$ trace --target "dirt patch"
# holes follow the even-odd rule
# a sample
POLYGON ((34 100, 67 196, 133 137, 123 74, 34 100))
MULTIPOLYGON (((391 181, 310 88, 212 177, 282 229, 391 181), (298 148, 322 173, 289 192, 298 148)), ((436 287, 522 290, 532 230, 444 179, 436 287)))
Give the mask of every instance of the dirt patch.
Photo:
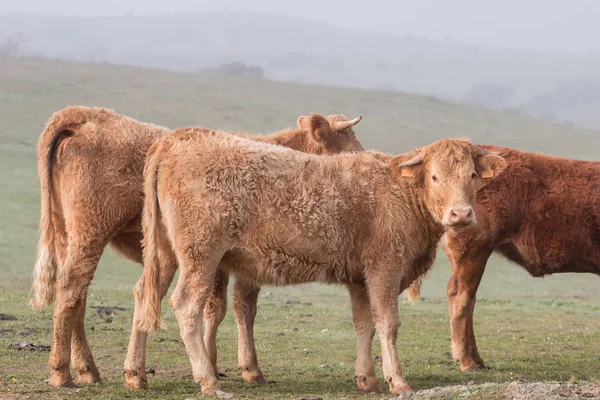
POLYGON ((36 343, 30 343, 23 341, 25 342, 16 343, 11 345, 11 348, 18 350, 39 351, 50 351, 51 347, 49 346, 36 343))
POLYGON ((310 302, 302 302, 295 300, 288 300, 284 303, 287 305, 299 305, 312 306, 312 303, 310 302))
POLYGON ((14 316, 6 314, 0 314, 0 321, 6 320, 7 321, 17 320, 18 319, 14 316))
POLYGON ((322 400, 322 398, 318 397, 320 398, 306 397, 300 397, 302 398, 293 399, 296 400, 322 400))
POLYGON ((514 382, 508 385, 504 393, 503 399, 527 400, 532 399, 562 400, 565 399, 600 399, 600 385, 586 384, 581 385, 569 383, 556 383, 552 382, 546 383, 524 383, 514 382))
POLYGON ((512 382, 509 384, 487 383, 479 385, 471 383, 467 385, 458 385, 432 388, 418 391, 410 394, 406 394, 396 397, 386 397, 387 400, 395 399, 426 400, 457 399, 475 399, 496 398, 506 400, 537 400, 600 399, 600 385, 596 384, 586 383, 532 382, 512 382))
POLYGON ((96 310, 97 315, 101 318, 103 318, 106 323, 110 323, 113 321, 113 317, 116 315, 114 311, 117 310, 121 311, 127 309, 122 307, 116 306, 92 306, 91 308, 97 309, 96 310))

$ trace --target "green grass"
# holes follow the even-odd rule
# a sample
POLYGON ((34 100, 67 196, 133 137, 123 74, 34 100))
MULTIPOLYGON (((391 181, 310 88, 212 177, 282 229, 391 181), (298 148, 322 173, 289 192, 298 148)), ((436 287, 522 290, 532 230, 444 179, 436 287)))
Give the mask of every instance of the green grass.
MULTIPOLYGON (((349 116, 362 114, 365 118, 356 129, 365 146, 398 153, 443 137, 467 136, 479 143, 498 143, 526 149, 582 158, 594 158, 597 132, 550 124, 516 115, 448 104, 426 97, 240 79, 222 80, 150 70, 38 60, 0 62, 0 312, 17 316, 18 321, 0 321, 0 398, 182 398, 199 396, 173 315, 165 304, 163 308, 169 328, 152 336, 149 343, 148 366, 156 369, 149 392, 131 392, 123 389, 122 367, 130 329, 132 306, 131 290, 142 269, 106 251, 90 291, 87 320, 88 336, 104 381, 101 385, 80 387, 80 391, 51 389, 46 385, 48 352, 17 351, 8 346, 21 341, 50 345, 52 332, 52 309, 36 313, 28 308, 26 299, 38 235, 39 201, 35 146, 40 131, 52 112, 72 104, 102 105, 139 119, 171 126, 202 125, 219 129, 241 129, 252 132, 267 132, 295 124, 297 116, 315 111, 325 114, 343 112, 349 116), (126 311, 116 311, 111 323, 105 322, 90 306, 124 306, 126 311)), ((414 305, 401 303, 398 349, 409 382, 415 390, 473 382, 600 380, 600 307, 597 277, 570 274, 541 279, 530 278, 523 270, 495 257, 490 261, 480 289, 475 317, 475 327, 480 350, 491 370, 465 375, 448 356, 450 345, 445 287, 449 274, 449 264, 442 253, 424 285, 424 301, 414 305)), ((256 334, 260 364, 270 384, 263 386, 243 385, 236 368, 236 336, 233 314, 230 310, 219 334, 219 363, 227 376, 222 383, 224 390, 253 399, 292 399, 304 396, 328 398, 382 398, 357 392, 353 381, 355 344, 347 295, 342 287, 317 285, 262 289, 256 334), (291 299, 313 305, 285 303, 291 299)), ((480 390, 479 398, 498 398, 496 388, 480 390)), ((378 340, 374 342, 374 354, 380 355, 378 340)))

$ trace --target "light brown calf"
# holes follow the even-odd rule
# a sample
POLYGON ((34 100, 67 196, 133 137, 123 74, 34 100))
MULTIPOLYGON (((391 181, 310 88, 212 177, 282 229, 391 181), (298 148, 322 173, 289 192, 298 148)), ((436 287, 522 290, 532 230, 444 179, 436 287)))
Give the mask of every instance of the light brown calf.
MULTIPOLYGON (((203 307, 213 288, 218 271, 232 271, 240 278, 257 284, 284 285, 312 282, 342 283, 350 286, 360 351, 372 339, 376 324, 381 339, 384 376, 394 394, 409 391, 396 352, 396 341, 398 321, 397 304, 399 294, 432 266, 438 241, 446 229, 459 230, 476 222, 472 206, 480 176, 493 177, 504 168, 502 157, 485 152, 464 140, 444 140, 410 153, 395 157, 375 152, 348 154, 325 157, 310 155, 210 130, 183 129, 156 142, 149 151, 145 169, 144 248, 145 271, 136 289, 136 320, 142 330, 153 330, 162 325, 160 309, 161 289, 161 265, 174 249, 181 270, 178 284, 169 302, 176 316, 192 366, 194 379, 206 394, 216 394, 221 389, 202 337, 203 307)), ((372 361, 358 357, 356 373, 376 381, 372 361)))
MULTIPOLYGON (((333 115, 326 118, 314 113, 309 117, 300 117, 298 123, 300 130, 269 136, 244 136, 254 141, 277 144, 304 152, 324 155, 364 150, 352 129, 363 117, 358 117, 349 121, 342 115, 333 115)), ((253 282, 237 278, 234 287, 234 306, 238 331, 238 360, 243 379, 247 382, 266 382, 258 365, 253 332, 253 326, 257 308, 257 303, 260 286, 253 282)), ((222 270, 216 274, 214 287, 206 302, 204 310, 204 319, 205 329, 204 342, 208 350, 215 373, 218 379, 216 334, 218 327, 226 315, 227 305, 227 287, 229 279, 229 272, 222 270)), ((124 368, 126 378, 125 387, 139 389, 148 388, 145 370, 145 348, 147 333, 138 329, 135 315, 124 368)), ((173 252, 164 255, 165 261, 161 263, 161 280, 160 299, 165 296, 177 268, 173 252)), ((188 128, 190 132, 201 132, 204 130, 188 128)))
MULTIPOLYGON (((102 253, 108 242, 124 256, 138 263, 142 263, 141 234, 141 213, 143 205, 143 169, 146 153, 152 143, 169 132, 167 128, 143 123, 102 108, 88 107, 70 107, 53 114, 40 138, 38 146, 38 166, 42 189, 41 232, 30 300, 33 307, 47 307, 56 298, 53 341, 49 364, 51 376, 49 383, 53 386, 73 386, 70 368, 70 359, 78 373, 78 382, 91 383, 99 381, 100 377, 85 335, 84 321, 87 292, 102 253), (56 272, 59 265, 62 270, 57 280, 56 272)), ((251 136, 252 139, 292 146, 319 153, 361 149, 350 126, 358 120, 348 121, 342 116, 330 116, 328 121, 317 114, 299 119, 300 129, 284 131, 271 136, 251 136), (320 124, 316 130, 303 129, 313 120, 320 124)), ((177 267, 173 257, 165 266, 164 280, 167 288, 177 267)), ((209 310, 206 317, 212 317, 218 310, 209 310)))

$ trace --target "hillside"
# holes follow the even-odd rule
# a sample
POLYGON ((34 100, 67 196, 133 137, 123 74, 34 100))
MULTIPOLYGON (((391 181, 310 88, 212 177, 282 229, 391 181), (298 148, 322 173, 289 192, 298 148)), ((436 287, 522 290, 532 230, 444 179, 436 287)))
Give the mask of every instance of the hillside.
MULTIPOLYGON (((342 112, 349 116, 363 115, 364 119, 357 128, 358 136, 366 147, 393 153, 399 153, 444 137, 469 137, 478 143, 491 143, 579 158, 596 158, 598 132, 547 123, 512 113, 494 111, 443 102, 432 98, 405 94, 274 82, 260 79, 203 77, 191 74, 99 64, 36 60, 1 61, 0 64, 0 205, 0 269, 18 271, 19 284, 26 286, 33 261, 39 213, 39 186, 36 167, 36 143, 44 124, 52 113, 67 106, 80 104, 104 106, 139 119, 175 128, 190 125, 202 125, 210 128, 264 133, 295 125, 298 116, 314 112, 326 114, 342 112)), ((114 262, 113 267, 118 269, 121 262, 114 262)))
MULTIPOLYGON (((101 105, 142 120, 171 126, 204 125, 213 128, 268 132, 295 124, 299 115, 315 112, 365 116, 355 130, 365 146, 396 154, 443 137, 470 136, 475 142, 500 144, 582 158, 597 158, 597 132, 544 122, 514 114, 447 103, 427 97, 396 93, 283 83, 247 78, 220 78, 112 65, 40 60, 0 61, 0 311, 4 314, 0 333, 0 397, 41 399, 76 396, 82 399, 144 398, 179 399, 199 397, 173 312, 163 302, 163 313, 169 328, 149 337, 147 366, 155 370, 150 379, 151 391, 133 392, 123 387, 123 361, 133 313, 132 287, 140 276, 141 268, 106 250, 89 291, 86 332, 104 381, 99 385, 80 385, 77 390, 56 390, 48 386, 48 351, 16 350, 21 344, 34 343, 46 346, 52 343, 52 310, 31 310, 26 303, 38 235, 39 189, 36 166, 36 141, 51 113, 71 104, 101 105)), ((597 350, 600 331, 597 280, 586 274, 558 274, 541 280, 495 255, 489 262, 478 293, 475 326, 479 348, 490 370, 463 374, 451 359, 445 288, 451 271, 446 257, 440 254, 424 285, 422 301, 413 305, 402 301, 399 307, 402 324, 397 343, 406 376, 414 390, 468 383, 429 393, 433 398, 450 397, 486 398, 514 397, 516 382, 564 381, 562 393, 597 394, 585 381, 597 382, 600 375, 597 350), (477 386, 484 382, 503 382, 499 385, 477 386), (504 382, 513 382, 506 390, 504 382)), ((288 399, 292 398, 353 399, 376 398, 357 391, 354 382, 356 350, 347 290, 341 286, 315 284, 281 288, 263 287, 255 329, 259 357, 269 385, 246 385, 238 378, 237 340, 232 301, 218 337, 220 371, 226 374, 221 381, 225 390, 248 399, 288 399)), ((377 375, 382 378, 379 340, 376 336, 373 345, 377 375)))
MULTIPOLYGON (((248 12, 215 11, 175 15, 138 16, 130 15, 91 18, 28 14, 13 14, 0 16, 1 34, 23 33, 22 54, 82 61, 100 61, 181 71, 194 71, 236 61, 258 65, 264 70, 267 77, 277 80, 365 88, 375 88, 433 95, 442 98, 464 100, 473 88, 482 85, 507 85, 515 90, 511 96, 499 99, 490 94, 498 108, 517 108, 535 113, 529 103, 534 97, 551 93, 562 84, 584 78, 600 83, 600 57, 593 54, 567 55, 471 46, 450 41, 438 42, 412 36, 400 36, 364 33, 348 28, 338 28, 322 22, 248 12)), ((585 101, 571 103, 574 110, 563 111, 563 107, 553 107, 550 111, 555 118, 600 128, 600 122, 585 101)), ((475 104, 488 105, 488 99, 481 99, 475 104)))

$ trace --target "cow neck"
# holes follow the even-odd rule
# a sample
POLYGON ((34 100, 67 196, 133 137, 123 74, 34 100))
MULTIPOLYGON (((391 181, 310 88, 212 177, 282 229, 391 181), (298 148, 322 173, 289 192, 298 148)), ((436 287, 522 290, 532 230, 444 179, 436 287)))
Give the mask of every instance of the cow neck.
POLYGON ((435 221, 435 220, 426 204, 425 197, 424 188, 420 186, 416 187, 408 182, 404 183, 405 192, 410 198, 411 203, 414 209, 418 212, 416 219, 425 223, 419 224, 430 233, 434 233, 438 241, 445 232, 443 225, 435 221))

